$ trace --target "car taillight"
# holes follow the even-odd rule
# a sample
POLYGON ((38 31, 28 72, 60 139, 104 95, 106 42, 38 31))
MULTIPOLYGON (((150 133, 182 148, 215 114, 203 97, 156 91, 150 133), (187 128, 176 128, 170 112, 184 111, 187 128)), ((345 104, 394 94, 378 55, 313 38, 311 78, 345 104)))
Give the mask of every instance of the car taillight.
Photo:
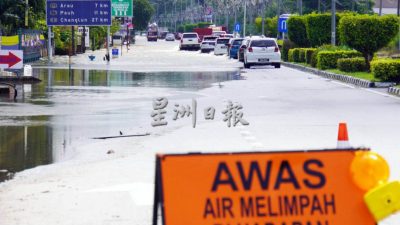
POLYGON ((252 50, 251 46, 248 50, 249 52, 253 52, 253 48, 252 50))
POLYGON ((230 48, 232 46, 229 44, 227 44, 227 47, 230 48))
POLYGON ((279 52, 279 49, 276 45, 274 52, 279 52))

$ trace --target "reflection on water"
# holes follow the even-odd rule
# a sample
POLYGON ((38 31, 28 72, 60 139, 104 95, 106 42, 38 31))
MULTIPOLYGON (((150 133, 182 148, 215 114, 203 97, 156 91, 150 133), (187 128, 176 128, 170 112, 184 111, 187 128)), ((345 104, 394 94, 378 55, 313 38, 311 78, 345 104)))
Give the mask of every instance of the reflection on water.
POLYGON ((93 137, 113 135, 118 135, 119 131, 130 132, 136 132, 149 123, 149 115, 151 104, 151 99, 157 96, 157 90, 164 89, 194 91, 212 86, 211 84, 229 80, 241 79, 239 72, 200 72, 190 73, 186 72, 150 73, 138 73, 111 71, 79 70, 40 69, 33 71, 34 76, 40 78, 43 82, 32 84, 17 84, 16 87, 18 95, 16 100, 10 99, 8 95, 0 95, 0 181, 7 179, 7 172, 17 172, 25 169, 58 161, 74 154, 73 149, 82 144, 91 142, 93 137))

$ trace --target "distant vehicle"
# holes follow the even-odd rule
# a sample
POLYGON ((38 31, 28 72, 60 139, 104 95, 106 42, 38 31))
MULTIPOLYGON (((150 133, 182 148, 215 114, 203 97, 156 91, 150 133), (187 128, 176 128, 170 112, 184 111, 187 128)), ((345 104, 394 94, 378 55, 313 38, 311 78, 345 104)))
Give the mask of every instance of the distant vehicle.
POLYGON ((153 23, 148 26, 147 35, 147 41, 157 41, 158 37, 158 27, 156 23, 153 23))
POLYGON ((221 35, 225 35, 226 33, 226 31, 213 31, 212 34, 212 36, 216 37, 220 37, 221 35))
POLYGON ((216 41, 216 37, 210 36, 204 36, 203 40, 200 47, 201 48, 201 52, 203 53, 207 53, 213 51, 215 47, 216 41))
POLYGON ((220 37, 233 38, 234 38, 234 35, 232 34, 221 34, 220 37))
POLYGON ((162 31, 164 32, 159 32, 158 37, 158 39, 165 39, 167 34, 169 33, 166 31, 162 31))
POLYGON ((173 33, 169 33, 167 34, 166 35, 165 40, 168 41, 175 41, 175 35, 173 33))
POLYGON ((182 34, 183 33, 176 32, 177 33, 174 33, 176 41, 177 40, 181 40, 182 34))
POLYGON ((247 47, 244 51, 244 67, 249 68, 253 65, 272 65, 276 68, 280 68, 281 62, 281 54, 279 48, 275 39, 273 38, 263 38, 259 39, 251 39, 248 43, 247 47))
POLYGON ((194 28, 193 31, 194 32, 198 34, 201 41, 202 40, 203 40, 205 36, 211 36, 213 31, 211 28, 194 28))
POLYGON ((197 33, 183 33, 182 38, 180 42, 180 50, 192 49, 196 50, 200 50, 200 45, 201 41, 197 33))
POLYGON ((217 55, 221 55, 226 54, 228 53, 227 48, 228 50, 228 44, 230 39, 228 38, 217 38, 216 43, 216 45, 214 49, 214 54, 217 55))
POLYGON ((237 59, 238 57, 238 51, 241 45, 243 40, 245 39, 241 38, 233 38, 235 39, 231 39, 231 43, 229 47, 229 58, 232 58, 237 59))

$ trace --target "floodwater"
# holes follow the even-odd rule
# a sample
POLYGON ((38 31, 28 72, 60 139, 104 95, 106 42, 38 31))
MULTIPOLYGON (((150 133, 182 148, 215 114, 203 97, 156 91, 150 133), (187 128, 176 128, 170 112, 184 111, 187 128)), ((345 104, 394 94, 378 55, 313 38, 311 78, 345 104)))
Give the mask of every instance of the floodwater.
POLYGON ((191 95, 195 96, 197 90, 209 87, 213 84, 224 81, 241 79, 240 72, 175 72, 153 73, 137 73, 114 71, 77 70, 45 69, 34 69, 33 74, 42 80, 41 83, 17 85, 17 99, 13 99, 6 95, 0 95, 0 182, 12 178, 12 174, 26 169, 63 160, 73 156, 75 147, 83 143, 90 143, 94 137, 114 136, 119 135, 121 131, 133 134, 139 134, 145 132, 142 127, 151 122, 150 113, 152 109, 151 100, 158 97, 157 93, 175 93, 174 98, 179 98, 178 92, 185 93, 186 98, 191 95))

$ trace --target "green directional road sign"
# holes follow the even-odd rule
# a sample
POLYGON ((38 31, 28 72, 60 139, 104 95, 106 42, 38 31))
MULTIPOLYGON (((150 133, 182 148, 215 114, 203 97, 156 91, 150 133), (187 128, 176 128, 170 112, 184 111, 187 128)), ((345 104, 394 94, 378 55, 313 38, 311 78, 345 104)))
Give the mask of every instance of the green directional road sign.
POLYGON ((133 1, 134 0, 112 0, 112 16, 117 17, 132 17, 133 15, 132 9, 133 1))

